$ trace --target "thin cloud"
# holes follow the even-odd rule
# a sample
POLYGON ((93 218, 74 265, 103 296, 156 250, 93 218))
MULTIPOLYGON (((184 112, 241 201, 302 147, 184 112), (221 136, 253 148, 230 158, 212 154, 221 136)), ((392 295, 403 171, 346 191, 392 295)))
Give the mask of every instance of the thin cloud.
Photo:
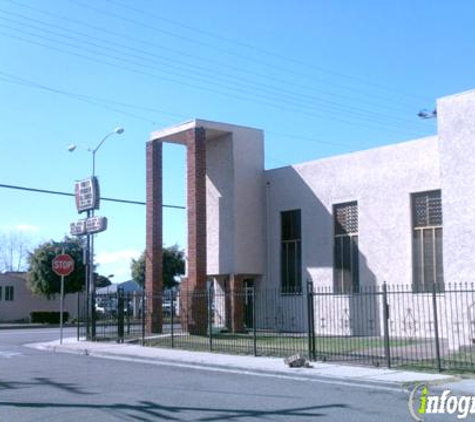
POLYGON ((137 250, 130 249, 126 250, 107 252, 100 252, 97 256, 97 260, 96 258, 97 263, 102 264, 122 263, 125 262, 129 265, 132 258, 136 259, 140 256, 141 252, 137 250))
POLYGON ((24 232, 37 232, 41 229, 37 226, 24 224, 21 224, 14 226, 14 229, 24 232))
POLYGON ((142 251, 131 249, 124 249, 126 250, 112 251, 104 251, 97 254, 96 263, 99 264, 98 270, 100 274, 106 275, 107 274, 113 274, 114 278, 110 281, 117 283, 131 279, 131 271, 130 266, 132 258, 138 258, 142 251))
POLYGON ((40 227, 38 226, 33 225, 29 224, 12 224, 10 225, 1 225, 0 227, 0 231, 3 232, 7 232, 11 233, 16 232, 21 232, 36 233, 40 231, 40 227))

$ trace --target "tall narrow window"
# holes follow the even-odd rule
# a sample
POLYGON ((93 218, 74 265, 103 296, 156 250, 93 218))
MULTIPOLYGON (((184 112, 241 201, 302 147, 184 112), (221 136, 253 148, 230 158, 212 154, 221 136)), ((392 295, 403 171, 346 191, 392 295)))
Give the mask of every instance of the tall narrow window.
POLYGON ((333 209, 334 221, 334 289, 335 293, 346 294, 359 291, 359 261, 358 238, 358 210, 357 201, 347 203, 334 205, 333 209))
POLYGON ((302 289, 301 276, 301 210, 292 210, 290 211, 281 212, 281 283, 282 293, 301 293, 302 289))
POLYGON ((14 286, 6 286, 5 289, 5 301, 13 301, 14 299, 14 286))
POLYGON ((442 240, 443 228, 442 211, 441 190, 437 190, 426 192, 412 194, 413 249, 413 292, 431 292, 433 288, 433 284, 436 283, 436 289, 440 292, 444 290, 443 269, 443 251, 442 240))

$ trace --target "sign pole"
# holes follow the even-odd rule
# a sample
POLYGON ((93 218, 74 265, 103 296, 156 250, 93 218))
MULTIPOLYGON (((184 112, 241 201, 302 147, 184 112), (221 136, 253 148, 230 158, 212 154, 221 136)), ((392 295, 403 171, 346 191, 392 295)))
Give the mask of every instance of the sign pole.
MULTIPOLYGON (((99 182, 95 175, 95 154, 106 138, 104 138, 96 149, 92 150, 93 160, 92 177, 79 181, 75 185, 75 195, 77 211, 80 213, 87 211, 87 218, 70 224, 70 228, 72 236, 79 236, 86 235, 87 243, 86 281, 86 335, 88 339, 94 339, 96 334, 95 295, 94 260, 94 233, 98 233, 107 229, 107 217, 94 216, 94 210, 99 209, 100 196, 99 189, 99 182)), ((113 133, 122 133, 122 129, 120 132, 110 132, 113 133)))
POLYGON ((64 277, 70 275, 74 270, 74 261, 69 254, 65 254, 65 249, 63 245, 61 254, 56 256, 52 261, 52 269, 54 273, 60 277, 60 341, 61 345, 63 341, 63 324, 64 302, 64 277))
MULTIPOLYGON (((64 275, 61 275, 60 296, 60 344, 64 343, 63 342, 63 321, 64 301, 64 275)), ((64 247, 62 250, 62 255, 66 254, 65 253, 64 247)))
POLYGON ((64 302, 64 276, 61 276, 61 291, 60 296, 61 294, 60 301, 60 344, 64 343, 63 342, 63 322, 64 302))

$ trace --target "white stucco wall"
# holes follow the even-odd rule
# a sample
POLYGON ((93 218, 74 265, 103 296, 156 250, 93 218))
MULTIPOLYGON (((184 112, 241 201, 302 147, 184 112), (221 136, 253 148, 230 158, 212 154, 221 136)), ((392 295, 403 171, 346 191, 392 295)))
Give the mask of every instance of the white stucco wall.
POLYGON ((444 278, 446 283, 475 282, 475 274, 471 265, 474 261, 475 249, 475 207, 474 203, 475 193, 475 90, 440 99, 437 104, 438 118, 438 128, 440 140, 442 186, 443 222, 444 237, 443 241, 444 255, 444 278))
POLYGON ((359 223, 360 274, 360 285, 391 284, 410 284, 412 280, 412 258, 410 193, 440 188, 439 160, 437 136, 306 163, 265 172, 265 179, 269 187, 269 209, 270 275, 266 284, 276 288, 280 287, 280 212, 300 208, 302 215, 302 251, 303 279, 311 278, 316 286, 333 286, 333 227, 332 206, 336 204, 352 201, 358 201, 359 223))
POLYGON ((233 271, 235 226, 234 215, 235 200, 234 193, 234 167, 232 134, 225 135, 207 141, 207 178, 206 182, 207 220, 207 274, 228 274, 233 271))
POLYGON ((264 221, 265 209, 263 176, 264 172, 264 149, 263 132, 259 130, 240 127, 233 131, 234 178, 235 204, 234 212, 235 254, 235 261, 234 274, 262 274, 265 270, 265 225, 264 221))
POLYGON ((262 131, 238 126, 205 122, 202 126, 217 129, 225 134, 207 139, 207 273, 211 275, 236 274, 263 274, 265 265, 264 190, 263 186, 264 158, 263 136, 262 131))

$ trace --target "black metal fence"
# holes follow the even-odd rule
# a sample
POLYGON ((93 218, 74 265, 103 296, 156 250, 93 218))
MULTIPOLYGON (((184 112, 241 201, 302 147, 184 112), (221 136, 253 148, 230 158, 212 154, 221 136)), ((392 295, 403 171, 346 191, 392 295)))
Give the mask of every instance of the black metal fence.
POLYGON ((91 318, 91 307, 88 303, 86 293, 82 294, 78 302, 78 339, 92 339, 100 341, 116 341, 120 342, 129 341, 135 341, 144 337, 145 333, 145 314, 143 311, 143 304, 146 302, 144 293, 139 292, 125 293, 119 289, 116 293, 97 294, 95 298, 94 316, 91 318))
MULTIPOLYGON (((350 361, 368 365, 393 367, 424 368, 438 370, 451 369, 475 371, 475 287, 471 284, 446 285, 443 293, 435 287, 425 293, 413 293, 411 286, 360 286, 358 293, 336 294, 331 288, 315 287, 309 282, 304 293, 284 294, 276 290, 260 290, 252 288, 230 292, 211 289, 201 292, 172 292, 152 297, 140 293, 101 295, 96 298, 96 320, 95 339, 136 342, 151 347, 169 347, 182 349, 263 356, 288 356, 299 352, 312 360, 333 361, 350 361)), ((87 336, 87 330, 83 328, 82 335, 87 336)))

